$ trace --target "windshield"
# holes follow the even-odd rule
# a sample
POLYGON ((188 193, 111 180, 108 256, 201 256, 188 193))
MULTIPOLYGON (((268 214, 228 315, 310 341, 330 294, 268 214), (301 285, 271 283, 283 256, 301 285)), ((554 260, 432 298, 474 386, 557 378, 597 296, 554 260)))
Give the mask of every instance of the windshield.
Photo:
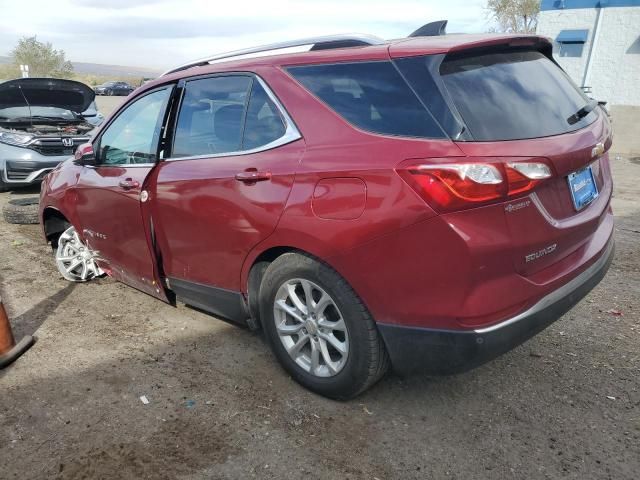
POLYGON ((55 107, 33 106, 30 109, 26 106, 20 106, 18 107, 9 107, 0 109, 0 119, 9 121, 20 118, 37 117, 49 117, 62 120, 74 120, 77 118, 75 114, 69 110, 55 107))

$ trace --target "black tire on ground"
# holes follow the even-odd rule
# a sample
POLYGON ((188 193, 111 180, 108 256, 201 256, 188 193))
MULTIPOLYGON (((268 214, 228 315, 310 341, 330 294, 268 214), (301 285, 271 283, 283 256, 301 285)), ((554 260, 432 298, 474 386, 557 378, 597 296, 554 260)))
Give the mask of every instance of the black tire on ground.
POLYGON ((3 208, 3 216, 6 222, 14 224, 39 224, 39 201, 38 197, 29 197, 10 200, 3 208))
MULTIPOLYGON (((10 186, 9 185, 5 183, 0 179, 0 192, 6 192, 10 190, 10 186)), ((0 173, 1 175, 1 171, 0 173)))
POLYGON ((261 323, 267 338, 277 359, 293 379, 305 387, 321 395, 335 399, 347 399, 355 397, 373 385, 385 375, 390 363, 384 344, 373 319, 366 307, 348 283, 333 269, 310 255, 292 252, 280 256, 270 264, 265 273, 260 288, 259 296, 261 323), (329 377, 320 377, 310 374, 299 366, 288 354, 277 333, 273 308, 278 290, 286 281, 297 278, 309 280, 322 288, 331 296, 342 315, 347 327, 349 338, 349 352, 345 365, 336 375, 329 377))

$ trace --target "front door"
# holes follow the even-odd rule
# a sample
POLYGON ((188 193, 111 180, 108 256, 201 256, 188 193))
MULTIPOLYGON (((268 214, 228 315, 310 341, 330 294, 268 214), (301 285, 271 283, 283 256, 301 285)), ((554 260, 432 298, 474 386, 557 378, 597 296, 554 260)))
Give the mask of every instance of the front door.
POLYGON ((137 99, 123 109, 94 142, 97 165, 83 167, 76 189, 78 217, 80 221, 82 235, 92 249, 97 251, 100 265, 119 281, 166 301, 164 290, 161 286, 151 242, 151 222, 145 208, 148 197, 146 190, 147 178, 156 165, 159 140, 163 134, 168 101, 173 89, 169 86, 151 92, 137 99))

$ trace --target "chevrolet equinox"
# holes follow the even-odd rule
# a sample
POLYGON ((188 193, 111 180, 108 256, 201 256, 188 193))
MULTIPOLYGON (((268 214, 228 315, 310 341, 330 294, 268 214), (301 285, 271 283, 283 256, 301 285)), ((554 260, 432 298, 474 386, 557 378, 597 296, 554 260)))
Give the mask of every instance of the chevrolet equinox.
POLYGON ((379 380, 390 367, 399 372, 453 373, 467 370, 512 349, 563 315, 604 277, 613 255, 612 181, 608 153, 613 138, 607 115, 597 102, 586 97, 553 60, 550 40, 535 35, 442 35, 385 41, 369 36, 324 37, 223 54, 177 67, 140 88, 103 123, 93 139, 44 178, 40 207, 44 236, 52 244, 60 274, 70 281, 86 281, 105 274, 168 303, 182 302, 252 329, 262 329, 278 361, 295 380, 311 390, 332 398, 352 398, 379 380))

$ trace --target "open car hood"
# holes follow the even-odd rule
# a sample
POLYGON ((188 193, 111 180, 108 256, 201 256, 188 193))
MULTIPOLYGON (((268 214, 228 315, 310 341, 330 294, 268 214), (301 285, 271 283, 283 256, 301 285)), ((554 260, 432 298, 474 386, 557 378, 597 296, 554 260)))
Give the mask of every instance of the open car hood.
POLYGON ((70 80, 47 78, 23 78, 0 83, 0 109, 27 105, 25 98, 31 106, 54 107, 70 110, 77 113, 81 113, 87 109, 95 97, 94 91, 88 86, 82 83, 70 80))

